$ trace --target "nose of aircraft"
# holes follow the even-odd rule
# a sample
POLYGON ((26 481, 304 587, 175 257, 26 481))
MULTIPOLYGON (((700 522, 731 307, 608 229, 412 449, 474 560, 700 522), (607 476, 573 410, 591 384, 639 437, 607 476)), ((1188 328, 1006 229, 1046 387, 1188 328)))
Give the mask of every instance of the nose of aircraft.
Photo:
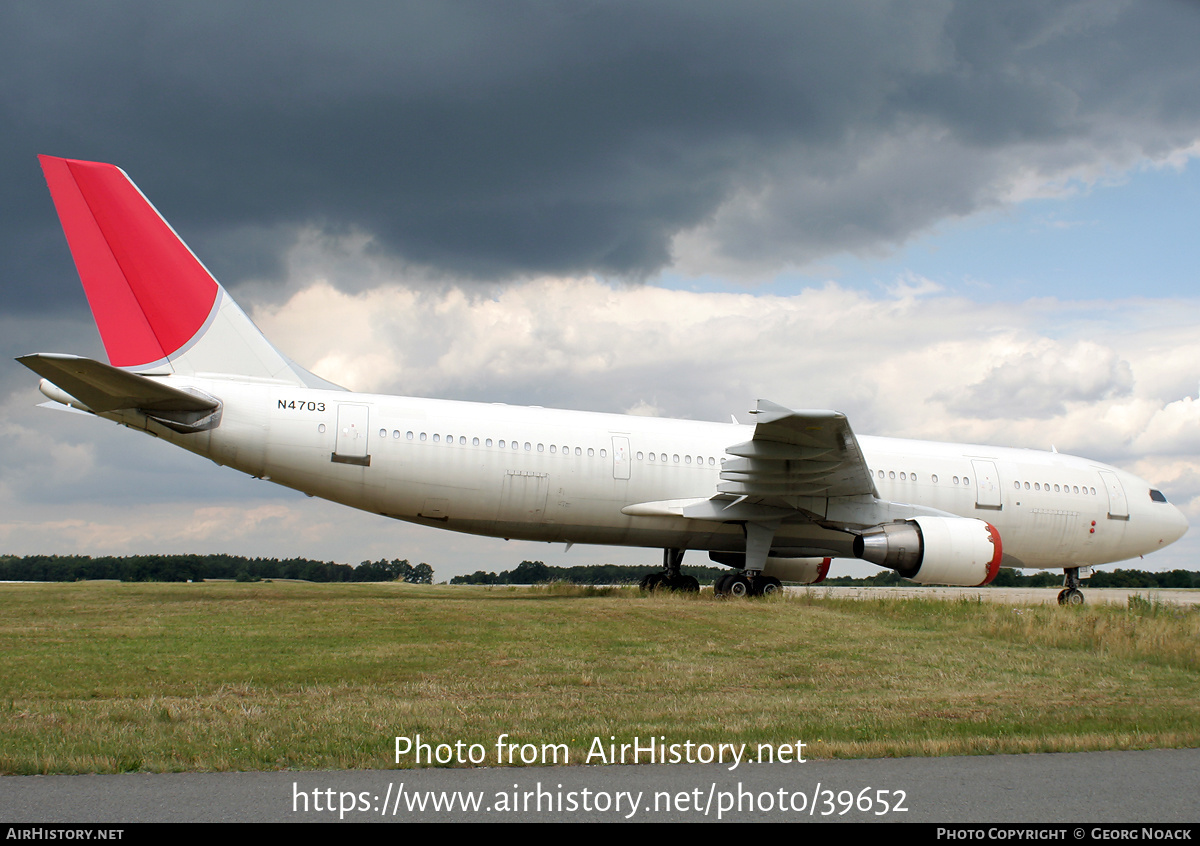
POLYGON ((1180 538, 1187 532, 1189 525, 1186 517, 1175 505, 1169 505, 1169 512, 1162 514, 1161 545, 1165 546, 1174 542, 1180 538))

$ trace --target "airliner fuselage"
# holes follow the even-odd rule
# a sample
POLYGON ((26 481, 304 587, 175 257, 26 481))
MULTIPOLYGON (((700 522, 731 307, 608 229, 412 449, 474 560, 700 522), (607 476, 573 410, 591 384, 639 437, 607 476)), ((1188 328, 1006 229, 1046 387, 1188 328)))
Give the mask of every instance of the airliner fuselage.
MULTIPOLYGON (((409 522, 487 536, 542 541, 737 552, 745 547, 740 525, 690 519, 672 512, 682 503, 708 499, 716 488, 729 446, 752 440, 755 426, 246 384, 225 380, 171 377, 169 381, 224 398, 221 426, 195 434, 178 434, 133 412, 124 420, 222 464, 309 494, 409 522)), ((880 496, 874 501, 802 497, 796 520, 781 522, 772 547, 852 558, 852 535, 821 526, 822 520, 863 527, 920 514, 947 514, 987 520, 1003 537, 1003 566, 1034 568, 1092 566, 1143 555, 1173 541, 1187 528, 1177 508, 1152 497, 1150 485, 1132 474, 1091 460, 1053 452, 862 436, 857 439, 880 496)))

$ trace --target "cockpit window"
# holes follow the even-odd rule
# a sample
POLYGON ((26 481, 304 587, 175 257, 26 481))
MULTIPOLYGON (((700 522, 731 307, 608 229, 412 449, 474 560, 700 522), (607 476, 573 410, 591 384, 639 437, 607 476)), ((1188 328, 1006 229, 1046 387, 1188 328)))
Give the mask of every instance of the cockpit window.
POLYGON ((1157 502, 1166 503, 1167 500, 1163 493, 1157 490, 1151 489, 1149 492, 1152 501, 1157 502))

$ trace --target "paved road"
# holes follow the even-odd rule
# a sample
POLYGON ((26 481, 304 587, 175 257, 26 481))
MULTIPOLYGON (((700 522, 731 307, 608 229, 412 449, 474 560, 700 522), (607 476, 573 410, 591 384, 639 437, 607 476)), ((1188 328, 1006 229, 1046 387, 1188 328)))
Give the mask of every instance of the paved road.
POLYGON ((660 765, 458 770, 439 769, 347 772, 92 775, 0 778, 0 821, 45 823, 94 822, 109 823, 219 821, 338 821, 344 805, 346 821, 717 821, 868 821, 1012 823, 1196 822, 1200 814, 1200 749, 837 761, 742 766, 733 771, 718 765, 660 765), (430 801, 456 796, 454 811, 409 810, 409 802, 430 801), (479 796, 479 810, 463 811, 460 802, 479 796))
MULTIPOLYGON (((898 598, 978 599, 982 601, 1019 605, 1038 604, 1056 604, 1059 588, 1019 588, 997 587, 975 588, 943 587, 841 587, 816 585, 809 587, 788 587, 787 592, 802 592, 809 590, 821 595, 859 599, 898 598)), ((1096 604, 1104 603, 1127 606, 1130 595, 1138 595, 1148 600, 1181 605, 1200 605, 1200 589, 1156 589, 1088 588, 1085 581, 1083 587, 1087 603, 1096 604)))

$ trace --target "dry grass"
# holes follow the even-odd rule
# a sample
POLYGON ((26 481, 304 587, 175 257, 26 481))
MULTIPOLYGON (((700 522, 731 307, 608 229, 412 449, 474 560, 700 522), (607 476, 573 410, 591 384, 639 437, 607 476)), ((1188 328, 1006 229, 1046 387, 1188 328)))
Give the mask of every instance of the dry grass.
POLYGON ((480 743, 490 751, 501 733, 518 742, 568 744, 573 762, 582 762, 593 738, 666 736, 667 742, 774 743, 804 741, 809 755, 831 757, 964 754, 1199 745, 1200 732, 1200 614, 1159 609, 1013 607, 967 602, 828 599, 818 592, 771 601, 727 601, 701 596, 644 595, 626 588, 500 588, 282 583, 170 585, 79 583, 0 586, 0 771, 12 773, 353 768, 393 766, 393 736, 421 734, 426 741, 480 743))

